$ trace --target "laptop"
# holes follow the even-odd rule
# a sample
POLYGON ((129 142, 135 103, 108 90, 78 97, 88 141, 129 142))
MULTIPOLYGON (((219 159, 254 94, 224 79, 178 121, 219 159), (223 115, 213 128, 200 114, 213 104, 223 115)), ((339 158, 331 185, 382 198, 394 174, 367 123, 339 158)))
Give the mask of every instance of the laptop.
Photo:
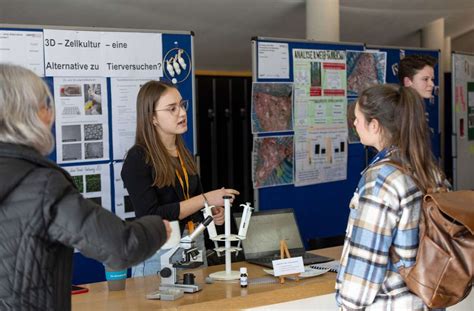
MULTIPOLYGON (((272 268, 272 260, 280 259, 280 240, 285 240, 291 257, 303 256, 303 261, 305 266, 335 260, 331 258, 306 252, 299 231, 293 209, 276 209, 272 210, 261 211, 252 213, 248 228, 246 239, 242 240, 243 251, 247 262, 267 267, 272 268)), ((233 213, 236 222, 238 228, 240 224, 242 217, 242 213, 233 213)))

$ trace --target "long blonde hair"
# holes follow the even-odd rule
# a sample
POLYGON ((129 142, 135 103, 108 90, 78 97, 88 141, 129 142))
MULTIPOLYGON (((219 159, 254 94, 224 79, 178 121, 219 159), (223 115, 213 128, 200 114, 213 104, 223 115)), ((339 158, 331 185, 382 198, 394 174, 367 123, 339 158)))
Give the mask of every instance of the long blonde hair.
MULTIPOLYGON (((172 85, 159 81, 152 80, 148 82, 141 87, 137 97, 137 119, 135 144, 144 149, 146 155, 145 160, 147 164, 153 167, 154 173, 154 181, 153 186, 163 187, 166 186, 175 186, 176 179, 175 170, 175 163, 165 147, 159 135, 153 125, 153 115, 159 100, 167 91, 175 87, 172 85)), ((190 175, 198 174, 193 157, 185 145, 181 135, 176 135, 176 144, 178 152, 184 163, 186 169, 190 175)))

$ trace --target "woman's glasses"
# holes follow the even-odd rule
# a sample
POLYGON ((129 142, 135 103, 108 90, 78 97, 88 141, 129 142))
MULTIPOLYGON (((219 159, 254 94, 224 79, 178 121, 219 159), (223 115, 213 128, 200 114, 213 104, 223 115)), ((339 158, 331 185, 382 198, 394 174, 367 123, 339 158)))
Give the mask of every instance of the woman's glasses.
POLYGON ((178 104, 171 105, 166 108, 162 109, 155 109, 155 111, 167 111, 173 116, 178 116, 179 114, 180 109, 182 109, 185 111, 187 111, 189 102, 188 100, 180 100, 182 101, 178 104))

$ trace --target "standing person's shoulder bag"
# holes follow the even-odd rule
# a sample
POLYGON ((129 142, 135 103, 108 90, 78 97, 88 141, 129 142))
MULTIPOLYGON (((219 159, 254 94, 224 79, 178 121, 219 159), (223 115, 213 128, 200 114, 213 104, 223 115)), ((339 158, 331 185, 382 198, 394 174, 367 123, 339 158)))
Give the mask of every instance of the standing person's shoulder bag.
MULTIPOLYGON (((428 193, 424 197, 420 221, 419 240, 419 246, 414 266, 407 268, 403 266, 398 268, 408 288, 423 300, 426 305, 431 308, 441 308, 451 306, 461 301, 469 295, 472 286, 474 271, 474 191, 455 191, 451 192, 428 193)), ((395 265, 399 260, 394 251, 390 254, 395 265)))
MULTIPOLYGON (((468 296, 471 290, 474 276, 474 191, 465 190, 449 192, 444 189, 438 193, 429 192, 424 196, 420 218, 419 231, 419 244, 415 264, 409 268, 399 264, 401 258, 391 248, 390 253, 392 261, 397 267, 407 286, 412 292, 422 299, 429 308, 442 308, 451 306, 461 301, 468 296)), ((390 161, 385 163, 396 167, 406 172, 400 165, 390 161)))

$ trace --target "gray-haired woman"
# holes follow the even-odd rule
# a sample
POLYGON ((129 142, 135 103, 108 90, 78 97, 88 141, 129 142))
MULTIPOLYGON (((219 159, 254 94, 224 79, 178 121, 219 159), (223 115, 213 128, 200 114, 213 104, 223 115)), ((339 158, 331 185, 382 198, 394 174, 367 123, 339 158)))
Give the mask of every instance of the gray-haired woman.
POLYGON ((112 269, 120 269, 131 266, 151 256, 167 239, 170 233, 169 224, 158 216, 147 216, 133 222, 126 223, 105 209, 82 197, 74 185, 70 175, 52 162, 44 158, 53 148, 54 140, 51 131, 54 118, 54 106, 50 92, 46 84, 30 70, 10 64, 0 64, 0 258, 0 309, 10 309, 67 310, 71 308, 71 282, 73 249, 77 247, 84 255, 103 262, 112 269))

